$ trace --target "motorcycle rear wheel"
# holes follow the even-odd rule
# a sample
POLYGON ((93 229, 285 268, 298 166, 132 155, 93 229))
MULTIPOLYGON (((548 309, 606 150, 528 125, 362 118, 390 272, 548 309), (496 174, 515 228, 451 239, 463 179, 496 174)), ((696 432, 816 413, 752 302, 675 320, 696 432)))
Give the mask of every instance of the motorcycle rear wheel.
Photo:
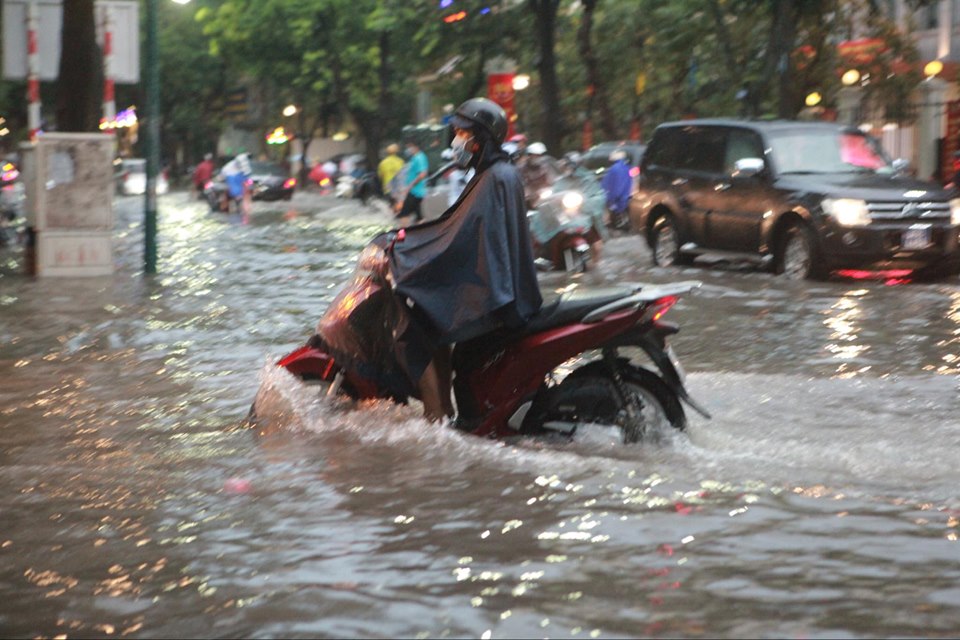
MULTIPOLYGON (((626 403, 621 400, 611 375, 597 368, 589 367, 581 373, 576 372, 568 377, 559 385, 549 390, 539 411, 530 411, 535 416, 529 425, 524 425, 524 431, 534 435, 560 434, 574 440, 594 440, 598 437, 609 438, 612 433, 618 434, 621 442, 629 443, 635 440, 629 425, 626 403)), ((672 429, 683 430, 687 420, 676 394, 655 374, 644 369, 633 367, 621 373, 623 385, 627 392, 638 399, 642 408, 642 441, 656 441, 672 429)))

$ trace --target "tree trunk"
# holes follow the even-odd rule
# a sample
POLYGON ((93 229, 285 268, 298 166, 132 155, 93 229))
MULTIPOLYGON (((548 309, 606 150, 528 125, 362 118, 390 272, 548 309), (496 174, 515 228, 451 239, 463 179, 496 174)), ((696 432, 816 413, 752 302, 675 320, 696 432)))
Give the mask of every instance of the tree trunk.
POLYGON ((615 119, 611 110, 604 81, 600 73, 596 55, 592 47, 591 36, 594 11, 598 0, 580 0, 583 7, 583 17, 577 34, 578 48, 581 59, 585 67, 588 87, 588 100, 590 104, 588 111, 588 119, 593 111, 592 107, 596 105, 600 116, 600 125, 606 139, 610 140, 618 138, 615 119))
POLYGON ((560 0, 528 0, 530 10, 534 12, 539 50, 539 59, 536 65, 540 75, 541 125, 543 140, 550 152, 555 154, 561 152, 562 140, 565 129, 561 113, 559 84, 556 71, 555 38, 556 17, 560 0))
POLYGON ((391 113, 391 106, 390 80, 391 76, 390 59, 391 52, 390 47, 390 34, 386 31, 380 33, 379 42, 379 62, 378 79, 379 83, 378 98, 378 112, 377 117, 372 119, 370 131, 363 131, 367 144, 366 155, 367 153, 368 168, 375 170, 378 165, 381 142, 384 131, 384 124, 389 120, 391 113))
POLYGON ((798 0, 771 0, 772 13, 767 62, 764 76, 767 87, 774 81, 777 98, 777 113, 779 118, 793 118, 798 111, 795 91, 792 86, 794 73, 791 53, 794 48, 796 36, 796 24, 799 19, 798 0))
POLYGON ((63 3, 63 20, 56 106, 57 129, 61 131, 78 132, 99 132, 103 92, 103 69, 101 52, 96 40, 94 0, 70 0, 63 3))

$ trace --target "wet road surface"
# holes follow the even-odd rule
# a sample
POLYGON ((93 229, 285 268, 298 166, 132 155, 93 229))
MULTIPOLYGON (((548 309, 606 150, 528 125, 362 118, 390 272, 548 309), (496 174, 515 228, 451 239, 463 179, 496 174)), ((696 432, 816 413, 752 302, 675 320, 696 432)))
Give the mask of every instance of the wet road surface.
MULTIPOLYGON (((180 192, 160 198, 159 275, 142 277, 142 201, 118 200, 114 277, 34 280, 21 275, 19 250, 0 249, 0 635, 7 637, 785 637, 955 636, 960 626, 960 497, 960 282, 904 285, 844 280, 799 284, 738 266, 657 270, 636 235, 611 239, 599 270, 573 280, 578 287, 622 281, 703 281, 666 316, 683 327, 672 343, 689 374, 687 387, 715 416, 708 421, 689 411, 690 429, 657 446, 615 447, 496 442, 468 437, 422 422, 418 407, 326 405, 270 365, 309 336, 322 310, 349 276, 358 248, 391 223, 384 210, 300 194, 290 203, 257 204, 249 221, 210 212, 180 192), (252 429, 244 420, 251 401, 264 381, 277 387, 287 418, 269 430, 252 429)), ((571 285, 563 274, 546 274, 544 288, 571 285)))

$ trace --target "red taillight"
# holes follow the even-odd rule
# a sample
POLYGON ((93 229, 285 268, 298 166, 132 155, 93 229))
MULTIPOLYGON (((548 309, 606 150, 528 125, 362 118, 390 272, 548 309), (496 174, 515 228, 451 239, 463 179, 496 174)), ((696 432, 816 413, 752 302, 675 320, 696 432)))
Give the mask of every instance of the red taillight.
POLYGON ((841 270, 837 272, 839 276, 855 279, 877 279, 904 278, 912 274, 912 271, 908 269, 884 270, 875 271, 855 270, 841 270))
POLYGON ((676 296, 666 296, 653 301, 644 312, 641 322, 654 322, 658 320, 664 315, 675 305, 678 300, 676 296))
POLYGON ((886 285, 892 285, 908 283, 913 272, 907 269, 896 269, 875 271, 855 270, 839 270, 836 274, 842 277, 860 280, 867 279, 871 279, 884 280, 886 285))
POLYGON ((629 171, 629 175, 634 178, 639 176, 640 174, 640 168, 635 166, 631 167, 629 171))
POLYGON ((291 177, 286 180, 283 184, 283 188, 286 189, 290 189, 295 187, 297 181, 296 178, 291 177))

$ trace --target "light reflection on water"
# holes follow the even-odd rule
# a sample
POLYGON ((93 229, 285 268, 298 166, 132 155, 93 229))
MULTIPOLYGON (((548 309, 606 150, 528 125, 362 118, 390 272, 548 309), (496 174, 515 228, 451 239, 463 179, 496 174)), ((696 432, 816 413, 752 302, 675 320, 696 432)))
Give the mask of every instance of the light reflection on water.
MULTIPOLYGON (((608 242, 608 268, 580 281, 702 279, 706 285, 667 315, 683 327, 674 344, 688 371, 691 391, 716 417, 710 422, 691 414, 690 430, 656 446, 629 448, 479 440, 423 423, 417 406, 323 403, 269 363, 307 338, 319 314, 351 271, 358 246, 384 226, 384 217, 340 202, 341 213, 314 214, 303 204, 259 206, 248 223, 214 216, 177 193, 161 200, 160 276, 141 278, 138 208, 119 212, 116 277, 78 281, 29 281, 0 271, 0 514, 0 628, 9 636, 502 637, 771 636, 850 637, 954 635, 960 621, 960 564, 957 553, 960 422, 957 381, 958 297, 955 284, 891 287, 870 283, 782 284, 766 274, 717 270, 638 270, 632 237, 608 242), (253 429, 243 421, 250 402, 264 380, 272 385, 276 428, 253 429)), ((553 274, 546 286, 567 285, 553 274)))

